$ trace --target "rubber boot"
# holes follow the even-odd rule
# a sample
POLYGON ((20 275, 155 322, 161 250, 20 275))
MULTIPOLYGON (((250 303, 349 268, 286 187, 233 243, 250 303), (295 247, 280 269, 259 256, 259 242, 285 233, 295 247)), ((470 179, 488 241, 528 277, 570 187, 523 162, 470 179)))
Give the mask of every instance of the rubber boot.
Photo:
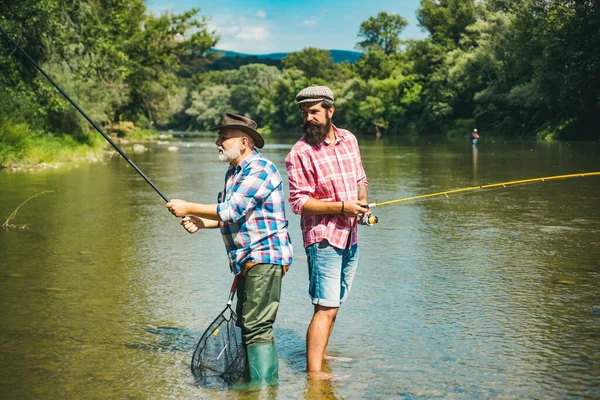
POLYGON ((249 369, 250 381, 250 386, 261 386, 265 385, 270 386, 274 386, 278 385, 278 360, 277 351, 274 343, 268 344, 259 344, 247 346, 247 360, 249 369))

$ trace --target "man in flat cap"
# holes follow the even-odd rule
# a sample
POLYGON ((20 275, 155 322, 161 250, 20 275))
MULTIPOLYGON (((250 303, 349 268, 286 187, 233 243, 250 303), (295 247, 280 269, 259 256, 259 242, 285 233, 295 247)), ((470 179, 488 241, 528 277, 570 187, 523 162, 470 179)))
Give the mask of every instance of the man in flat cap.
POLYGON ((303 120, 303 135, 293 147, 286 158, 286 168, 289 176, 290 204, 293 212, 301 215, 301 226, 309 271, 309 292, 314 308, 313 316, 307 331, 307 370, 312 377, 327 378, 328 374, 322 373, 322 362, 327 359, 326 349, 340 305, 348 297, 357 267, 358 252, 357 217, 368 213, 368 182, 363 168, 357 139, 351 132, 335 127, 331 121, 334 111, 334 94, 328 87, 313 85, 300 91, 296 97, 296 103, 300 108, 303 120))
POLYGON ((180 224, 191 234, 203 228, 220 228, 232 272, 239 276, 237 286, 237 312, 242 330, 242 339, 247 351, 249 383, 260 385, 276 385, 278 381, 278 360, 274 340, 273 324, 279 307, 282 277, 292 262, 292 248, 287 228, 288 222, 285 215, 282 179, 275 165, 255 149, 264 146, 264 139, 256 130, 256 122, 243 116, 229 113, 224 116, 222 124, 212 129, 218 131, 217 147, 219 160, 230 164, 225 176, 224 190, 218 194, 217 204, 198 204, 176 199, 170 201, 165 205, 174 216, 183 217, 180 224))

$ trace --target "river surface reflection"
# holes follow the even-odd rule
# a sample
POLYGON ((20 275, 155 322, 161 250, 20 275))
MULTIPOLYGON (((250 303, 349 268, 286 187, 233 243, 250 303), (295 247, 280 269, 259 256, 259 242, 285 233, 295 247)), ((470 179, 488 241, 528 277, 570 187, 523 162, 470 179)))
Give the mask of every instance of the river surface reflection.
MULTIPOLYGON (((116 157, 104 163, 66 167, 40 172, 0 172, 0 218, 3 222, 22 201, 45 190, 54 190, 25 203, 12 223, 30 225, 28 230, 0 231, 0 397, 8 399, 43 398, 348 398, 600 398, 600 177, 578 178, 383 206, 374 210, 380 221, 375 227, 360 227, 361 260, 352 294, 340 312, 330 344, 331 354, 352 358, 351 362, 328 365, 335 375, 349 378, 332 382, 306 382, 304 335, 313 310, 307 295, 307 270, 298 217, 287 210, 296 257, 284 281, 281 308, 275 328, 280 361, 280 387, 259 394, 196 387, 188 367, 194 346, 204 329, 224 307, 232 279, 218 230, 188 235, 164 207, 162 199, 121 159, 116 157)), ((600 170, 600 145, 593 143, 480 142, 476 149, 469 142, 362 140, 361 149, 370 184, 370 200, 378 202, 478 185, 539 177, 600 170)), ((148 145, 149 151, 129 156, 166 196, 214 204, 227 166, 217 160, 213 139, 203 138, 148 145), (177 146, 180 151, 170 152, 166 146, 177 146)), ((285 176, 284 159, 293 141, 282 140, 263 150, 285 176)))

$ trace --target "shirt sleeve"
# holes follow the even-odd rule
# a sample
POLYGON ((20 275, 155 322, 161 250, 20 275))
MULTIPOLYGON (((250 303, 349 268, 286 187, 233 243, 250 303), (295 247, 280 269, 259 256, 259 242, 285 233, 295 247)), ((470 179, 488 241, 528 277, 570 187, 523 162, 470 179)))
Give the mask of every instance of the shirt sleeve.
POLYGON ((363 167, 362 160, 360 152, 360 148, 359 148, 357 139, 355 137, 354 141, 354 145, 356 157, 355 158, 356 162, 357 180, 357 186, 361 186, 368 187, 368 183, 367 179, 366 174, 363 167))
POLYGON ((289 188, 290 194, 289 201, 292 211, 296 214, 301 214, 305 203, 314 195, 315 182, 313 174, 310 168, 309 169, 310 162, 306 156, 301 153, 292 150, 286 158, 286 166, 289 182, 289 188))
POLYGON ((220 216, 222 221, 236 222, 256 208, 257 204, 262 203, 269 195, 281 182, 275 182, 278 180, 273 165, 265 162, 265 160, 261 160, 256 162, 251 162, 247 167, 242 170, 242 175, 231 196, 228 200, 217 205, 217 211, 220 216))

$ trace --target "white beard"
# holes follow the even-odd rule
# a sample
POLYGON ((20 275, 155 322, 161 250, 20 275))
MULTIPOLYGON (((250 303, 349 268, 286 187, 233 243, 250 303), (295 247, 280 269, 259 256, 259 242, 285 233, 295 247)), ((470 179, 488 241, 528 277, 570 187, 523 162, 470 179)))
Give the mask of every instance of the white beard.
POLYGON ((239 142, 237 142, 232 148, 228 150, 224 150, 224 148, 220 146, 218 146, 219 153, 218 156, 219 160, 225 162, 231 162, 237 158, 241 155, 241 151, 239 142))

